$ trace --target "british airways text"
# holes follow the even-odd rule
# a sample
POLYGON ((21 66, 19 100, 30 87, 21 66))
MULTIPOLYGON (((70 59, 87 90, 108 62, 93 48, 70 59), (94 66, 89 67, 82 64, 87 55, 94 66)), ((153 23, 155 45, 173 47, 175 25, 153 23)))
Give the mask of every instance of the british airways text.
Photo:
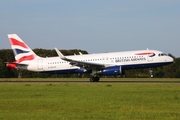
POLYGON ((129 58, 125 59, 127 58, 123 59, 118 59, 114 61, 116 62, 123 62, 136 61, 146 61, 146 58, 142 57, 140 58, 129 58))

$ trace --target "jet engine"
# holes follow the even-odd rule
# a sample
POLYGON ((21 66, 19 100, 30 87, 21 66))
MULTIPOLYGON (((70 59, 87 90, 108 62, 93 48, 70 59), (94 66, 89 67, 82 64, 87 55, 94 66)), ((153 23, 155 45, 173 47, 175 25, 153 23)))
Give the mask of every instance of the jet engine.
POLYGON ((111 67, 107 67, 101 70, 100 73, 102 75, 106 75, 104 76, 109 75, 121 75, 125 73, 122 69, 121 66, 109 66, 111 67))

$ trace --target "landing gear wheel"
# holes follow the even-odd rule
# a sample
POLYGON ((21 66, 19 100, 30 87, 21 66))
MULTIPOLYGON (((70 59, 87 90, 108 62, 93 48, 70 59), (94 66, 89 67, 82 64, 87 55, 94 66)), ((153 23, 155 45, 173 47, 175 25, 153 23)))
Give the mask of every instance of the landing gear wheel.
POLYGON ((90 77, 90 82, 94 82, 93 77, 90 77))
POLYGON ((91 77, 90 80, 90 82, 99 82, 100 78, 98 77, 91 77))

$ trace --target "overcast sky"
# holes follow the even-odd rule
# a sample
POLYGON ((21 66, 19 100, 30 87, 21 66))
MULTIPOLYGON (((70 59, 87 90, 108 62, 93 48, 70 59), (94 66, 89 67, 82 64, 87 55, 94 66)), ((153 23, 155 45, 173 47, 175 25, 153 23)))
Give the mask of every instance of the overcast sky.
POLYGON ((0 49, 9 49, 10 45, 6 34, 13 33, 18 34, 32 49, 36 48, 53 49, 56 47, 59 49, 80 49, 85 50, 91 53, 121 51, 145 49, 148 48, 162 51, 166 53, 170 53, 177 57, 180 57, 180 0, 0 0, 0 49))

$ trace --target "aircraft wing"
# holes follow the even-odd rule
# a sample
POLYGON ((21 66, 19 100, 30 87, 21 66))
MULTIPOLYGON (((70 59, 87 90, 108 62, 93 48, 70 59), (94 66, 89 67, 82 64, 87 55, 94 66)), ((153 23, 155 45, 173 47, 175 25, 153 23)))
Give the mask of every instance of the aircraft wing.
POLYGON ((66 57, 56 48, 55 49, 55 50, 60 58, 63 60, 70 62, 70 64, 76 66, 84 68, 88 70, 93 68, 94 69, 100 69, 111 65, 103 64, 93 63, 89 62, 81 61, 70 59, 66 57))

